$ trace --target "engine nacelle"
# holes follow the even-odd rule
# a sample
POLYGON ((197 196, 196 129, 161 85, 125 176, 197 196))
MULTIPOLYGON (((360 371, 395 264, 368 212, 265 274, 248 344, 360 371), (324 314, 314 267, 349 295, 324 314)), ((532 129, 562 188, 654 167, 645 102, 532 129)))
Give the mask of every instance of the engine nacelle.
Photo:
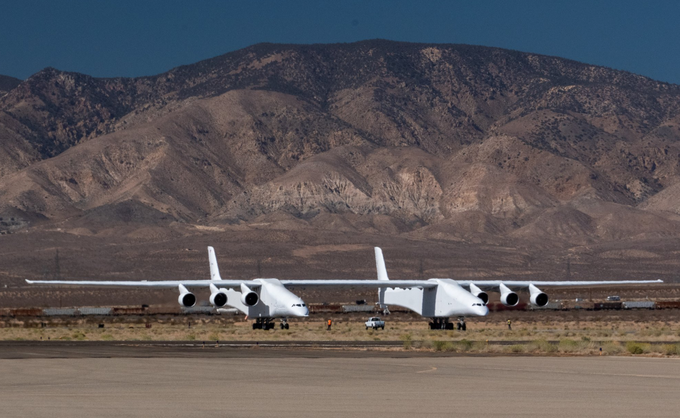
POLYGON ((518 294, 509 289, 508 287, 501 283, 499 286, 500 292, 500 299, 503 304, 507 306, 515 306, 519 303, 519 298, 518 294))
POLYGON ((248 286, 241 282, 241 294, 242 292, 241 301, 245 305, 251 307, 256 305, 259 301, 259 295, 255 292, 251 290, 248 286))
POLYGON ((259 301, 259 297, 257 293, 252 291, 247 293, 243 293, 241 297, 241 302, 245 305, 251 307, 256 305, 259 301))
POLYGON ((488 304, 489 298, 488 294, 480 289, 480 288, 473 284, 470 284, 470 293, 482 300, 484 304, 488 304))
POLYGON ((183 293, 179 295, 178 301, 181 306, 189 308, 194 306, 196 303, 196 297, 193 293, 189 292, 185 293, 183 293))
POLYGON ((226 305, 228 300, 227 293, 223 290, 219 290, 216 292, 211 293, 210 299, 209 300, 212 305, 218 308, 220 308, 226 305))
POLYGON ((179 304, 184 307, 193 307, 196 303, 196 296, 187 289, 184 285, 180 284, 178 287, 180 294, 178 300, 179 304))
POLYGON ((529 285, 530 296, 530 300, 531 304, 539 307, 543 307, 547 305, 549 301, 548 295, 532 284, 529 285))

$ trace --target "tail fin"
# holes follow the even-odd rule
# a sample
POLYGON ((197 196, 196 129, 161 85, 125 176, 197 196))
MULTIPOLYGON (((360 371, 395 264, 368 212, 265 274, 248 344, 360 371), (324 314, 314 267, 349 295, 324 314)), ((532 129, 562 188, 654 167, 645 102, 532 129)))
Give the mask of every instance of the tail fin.
MULTIPOLYGON (((382 251, 380 247, 374 247, 375 253, 377 275, 377 279, 381 281, 385 281, 389 280, 387 273, 384 259, 382 251)), ((378 301, 379 307, 384 310, 384 314, 388 314, 389 312, 385 303, 385 294, 386 290, 382 287, 378 289, 378 301)))
POLYGON ((384 259, 382 251, 380 247, 374 247, 375 253, 377 276, 377 280, 389 280, 387 273, 384 259))
POLYGON ((209 259, 210 271, 210 279, 213 280, 222 280, 219 270, 214 249, 212 246, 208 246, 209 259))

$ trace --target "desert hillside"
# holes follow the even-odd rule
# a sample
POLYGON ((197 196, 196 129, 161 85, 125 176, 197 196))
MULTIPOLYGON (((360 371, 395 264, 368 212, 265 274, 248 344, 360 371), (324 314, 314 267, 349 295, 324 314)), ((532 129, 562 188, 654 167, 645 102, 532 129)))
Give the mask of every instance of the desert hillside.
MULTIPOLYGON (((183 269, 175 255, 168 273, 147 248, 156 244, 164 256, 216 242, 238 242, 243 275, 256 275, 253 265, 268 257, 285 274, 325 277, 370 272, 363 253, 375 243, 394 248, 404 260, 396 274, 561 277, 642 276, 675 279, 680 233, 680 86, 659 82, 641 76, 559 58, 479 46, 414 44, 376 40, 347 44, 321 45, 258 45, 149 77, 104 79, 47 68, 23 81, 0 76, 0 228, 1 270, 9 281, 40 274, 50 263, 56 248, 96 260, 64 272, 78 277, 147 274, 156 279, 183 269), (110 252, 140 257, 137 264, 103 261, 110 252), (339 265, 331 260, 333 252, 308 249, 318 247, 338 249, 339 265), (318 269, 300 271, 316 262, 311 253, 322 255, 318 269)), ((203 275, 202 250, 185 261, 203 275)))

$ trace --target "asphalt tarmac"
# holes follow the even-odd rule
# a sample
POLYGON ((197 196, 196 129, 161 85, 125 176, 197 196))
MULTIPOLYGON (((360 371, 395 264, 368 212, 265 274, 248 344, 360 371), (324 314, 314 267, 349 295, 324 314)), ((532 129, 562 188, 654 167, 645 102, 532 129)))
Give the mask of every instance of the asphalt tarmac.
POLYGON ((352 417, 357 416, 388 417, 577 417, 677 417, 680 409, 680 359, 614 357, 485 357, 436 355, 379 349, 361 350, 286 347, 280 348, 170 346, 161 344, 147 344, 131 348, 114 344, 62 344, 19 343, 0 345, 0 417, 172 417, 199 416, 230 417, 352 417))

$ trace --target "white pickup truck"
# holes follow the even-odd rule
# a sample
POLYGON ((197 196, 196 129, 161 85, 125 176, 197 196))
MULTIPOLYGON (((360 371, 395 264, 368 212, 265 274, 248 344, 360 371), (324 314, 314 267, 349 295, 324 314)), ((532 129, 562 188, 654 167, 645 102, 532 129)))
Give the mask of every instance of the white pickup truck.
POLYGON ((371 317, 365 323, 366 329, 371 328, 375 329, 376 331, 379 327, 380 328, 384 330, 385 326, 385 322, 378 317, 371 317))

